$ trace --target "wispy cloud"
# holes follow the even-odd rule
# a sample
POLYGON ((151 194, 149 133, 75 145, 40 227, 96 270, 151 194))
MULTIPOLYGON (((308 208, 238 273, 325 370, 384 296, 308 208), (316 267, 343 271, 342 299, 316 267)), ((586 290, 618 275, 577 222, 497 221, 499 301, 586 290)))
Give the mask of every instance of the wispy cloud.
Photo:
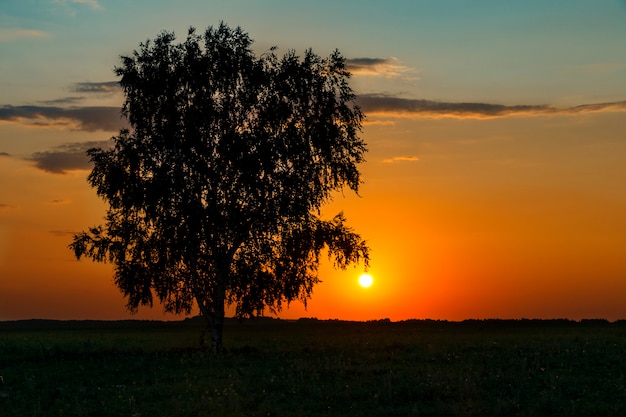
POLYGON ((384 163, 408 162, 414 162, 419 160, 420 159, 416 156, 396 156, 398 157, 388 158, 383 160, 384 163))
MULTIPOLYGON (((89 159, 86 153, 87 150, 95 147, 106 148, 110 146, 109 141, 91 141, 89 142, 84 142, 70 143, 59 146, 51 150, 35 153, 28 159, 34 162, 36 167, 50 173, 63 174, 73 170, 86 170, 91 169, 89 159)), ((51 204, 57 203, 61 200, 54 200, 51 204)))
POLYGON ((102 7, 98 2, 97 0, 72 0, 73 3, 89 5, 90 6, 95 10, 99 10, 103 8, 102 7))
MULTIPOLYGON (((117 81, 108 81, 104 82, 81 82, 72 84, 70 91, 87 94, 106 95, 117 93, 122 91, 121 87, 117 81)), ((61 106, 68 105, 75 105, 85 100, 85 97, 81 96, 69 96, 56 99, 44 100, 38 102, 47 105, 57 105, 61 106)))
POLYGON ((25 29, 0 29, 0 42, 12 41, 12 40, 28 38, 45 38, 50 37, 48 33, 39 30, 25 29))
POLYGON ((394 126, 396 123, 396 121, 387 119, 383 120, 379 119, 366 118, 365 120, 364 118, 363 125, 366 126, 394 126))
POLYGON ((56 4, 66 13, 70 16, 74 17, 77 16, 80 10, 86 8, 81 6, 86 6, 93 11, 99 11, 104 9, 98 0, 51 0, 56 4))
POLYGON ((619 101, 617 102, 601 103, 580 105, 561 110, 560 112, 565 113, 585 113, 590 112, 613 111, 626 111, 626 101, 619 101))
POLYGON ((595 63, 580 65, 574 65, 566 68, 565 71, 570 73, 586 75, 598 75, 600 76, 624 71, 626 69, 626 65, 622 62, 599 62, 595 63))
MULTIPOLYGON (((388 125, 389 119, 400 118, 445 118, 468 119, 486 119, 516 116, 532 116, 578 114, 596 112, 614 111, 626 112, 626 101, 588 104, 565 108, 559 108, 547 105, 505 105, 489 103, 467 102, 449 102, 420 99, 412 99, 383 94, 363 94, 358 96, 357 103, 368 117, 366 124, 388 125)), ((128 127, 128 122, 121 114, 119 107, 98 106, 72 107, 27 105, 23 106, 0 105, 0 122, 18 123, 30 127, 65 129, 93 132, 97 130, 115 132, 128 127)), ((68 97, 45 102, 52 104, 70 104, 79 102, 81 97, 68 97)), ((99 87, 91 86, 82 88, 95 90, 99 87)), ((93 83, 100 85, 109 83, 93 83)))
MULTIPOLYGON (((58 4, 62 6, 69 7, 70 4, 77 4, 86 5, 90 6, 93 10, 101 10, 102 6, 99 4, 98 0, 54 0, 54 3, 58 4)), ((75 14, 75 12, 72 13, 75 14)))
POLYGON ((47 105, 59 105, 76 104, 84 100, 84 98, 82 97, 78 97, 75 96, 71 97, 67 97, 56 99, 48 100, 44 100, 38 101, 41 103, 47 105))
POLYGON ((77 92, 88 93, 112 93, 122 91, 118 81, 109 81, 107 82, 83 82, 74 84, 73 90, 77 92))
POLYGON ((87 131, 91 132, 100 130, 107 131, 116 131, 127 126, 126 120, 122 118, 119 107, 105 107, 101 106, 87 107, 74 107, 68 108, 52 106, 14 106, 6 105, 0 107, 0 121, 4 121, 23 124, 28 126, 69 129, 87 131))
POLYGON ((399 60, 395 57, 381 58, 369 58, 358 58, 348 59, 346 62, 347 69, 354 75, 362 75, 377 76, 387 78, 399 78, 412 80, 417 79, 416 75, 417 71, 413 68, 401 64, 399 60))
POLYGON ((626 101, 606 103, 588 104, 567 108, 560 109, 546 105, 505 105, 486 103, 462 102, 445 102, 417 99, 409 99, 380 94, 363 94, 358 97, 357 102, 368 116, 377 116, 397 118, 445 118, 468 119, 485 119, 515 116, 529 116, 567 114, 575 114, 605 111, 626 111, 626 101))
POLYGON ((57 237, 63 237, 72 236, 78 233, 79 232, 64 230, 49 230, 49 233, 57 237))

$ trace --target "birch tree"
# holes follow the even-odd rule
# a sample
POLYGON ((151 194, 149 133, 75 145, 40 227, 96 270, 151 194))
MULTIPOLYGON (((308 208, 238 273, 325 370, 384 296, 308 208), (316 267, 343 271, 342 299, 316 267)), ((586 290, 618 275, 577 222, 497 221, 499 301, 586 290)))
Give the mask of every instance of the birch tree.
POLYGON ((131 56, 123 56, 115 71, 126 98, 121 112, 131 126, 112 138, 110 148, 93 148, 87 152, 94 166, 87 180, 108 205, 104 223, 75 235, 70 247, 78 259, 84 256, 96 261, 113 263, 115 283, 127 298, 127 307, 133 311, 158 299, 169 312, 190 313, 195 303, 210 325, 212 350, 222 349, 222 332, 226 306, 233 305, 237 316, 244 317, 280 311, 284 304, 296 300, 307 302, 318 279, 319 260, 326 252, 336 268, 345 268, 350 264, 369 261, 369 249, 364 240, 349 227, 341 213, 330 219, 321 219, 320 210, 336 191, 346 188, 358 193, 361 177, 357 165, 365 160, 366 145, 360 137, 363 117, 348 82, 350 75, 339 51, 322 58, 308 49, 301 57, 291 50, 279 57, 274 47, 259 56, 252 51, 252 40, 241 28, 232 29, 223 23, 200 34, 191 27, 184 42, 177 44, 174 33, 164 32, 144 43, 131 56))

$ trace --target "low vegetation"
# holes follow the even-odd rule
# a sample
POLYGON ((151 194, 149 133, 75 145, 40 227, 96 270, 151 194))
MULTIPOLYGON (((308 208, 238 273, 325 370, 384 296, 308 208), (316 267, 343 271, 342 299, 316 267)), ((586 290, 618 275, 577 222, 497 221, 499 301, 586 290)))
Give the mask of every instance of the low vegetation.
POLYGON ((626 416, 626 323, 553 321, 467 321, 462 323, 427 321, 353 323, 337 321, 257 319, 245 322, 229 321, 224 336, 225 352, 217 356, 198 347, 204 323, 195 319, 176 322, 88 322, 25 321, 0 323, 0 416, 49 416, 378 416, 626 416))

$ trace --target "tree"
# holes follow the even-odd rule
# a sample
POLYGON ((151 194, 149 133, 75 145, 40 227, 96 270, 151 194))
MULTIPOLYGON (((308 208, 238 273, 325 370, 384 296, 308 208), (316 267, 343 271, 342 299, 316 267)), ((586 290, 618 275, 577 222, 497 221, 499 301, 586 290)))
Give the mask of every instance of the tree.
POLYGON ((212 350, 221 350, 225 306, 234 304, 237 317, 280 311, 282 305, 298 299, 306 303, 318 279, 318 266, 325 249, 336 268, 363 261, 367 267, 370 248, 349 226, 341 213, 331 220, 320 220, 320 207, 346 186, 357 193, 361 179, 357 165, 363 161, 366 145, 359 137, 363 116, 354 100, 344 59, 338 51, 323 59, 308 49, 302 58, 291 51, 279 58, 273 47, 258 58, 251 49, 252 41, 240 28, 232 29, 223 23, 217 28, 209 27, 201 37, 191 27, 185 42, 177 44, 173 33, 163 32, 152 41, 146 41, 130 56, 121 56, 122 65, 114 69, 126 98, 121 112, 131 126, 113 137, 110 149, 94 148, 87 151, 94 165, 87 181, 108 204, 105 223, 75 235, 70 247, 79 260, 82 256, 114 264, 115 283, 128 299, 127 306, 133 312, 141 305, 151 305, 156 296, 170 313, 190 312, 195 302, 212 328, 212 350))

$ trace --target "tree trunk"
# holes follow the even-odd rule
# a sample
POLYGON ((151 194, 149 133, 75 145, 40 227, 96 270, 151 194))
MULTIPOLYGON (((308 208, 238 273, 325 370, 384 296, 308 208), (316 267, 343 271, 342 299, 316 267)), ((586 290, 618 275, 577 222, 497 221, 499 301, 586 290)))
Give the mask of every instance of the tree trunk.
POLYGON ((220 353, 223 348, 222 338, 223 334, 223 329, 225 314, 225 289, 219 288, 217 292, 218 293, 215 302, 215 309, 212 313, 211 318, 211 348, 213 353, 220 353))
POLYGON ((211 341, 211 348, 213 353, 218 353, 222 351, 223 347, 222 341, 223 331, 224 318, 223 307, 221 317, 217 314, 212 318, 211 341))
POLYGON ((200 336, 200 345, 204 347, 206 344, 206 333, 210 328, 211 334, 211 349, 213 353, 218 353, 222 350, 223 346, 222 340, 224 319, 225 313, 224 302, 219 303, 215 303, 215 311, 211 311, 211 309, 207 307, 199 297, 196 297, 198 305, 200 306, 201 315, 205 318, 207 326, 200 336))
MULTIPOLYGON (((195 298, 201 313, 207 321, 207 328, 202 334, 200 340, 201 346, 205 346, 206 341, 205 334, 210 326, 211 332, 211 349, 213 353, 220 353, 223 348, 223 328, 225 316, 226 290, 225 278, 218 273, 216 274, 218 283, 212 296, 207 301, 206 295, 199 290, 197 285, 194 285, 193 290, 195 298)), ((197 274, 194 277, 194 283, 198 281, 197 274)))
POLYGON ((202 347, 206 346, 206 335, 209 329, 211 333, 211 349, 213 353, 219 353, 223 348, 222 340, 224 319, 224 308, 222 303, 222 308, 217 308, 218 311, 209 311, 205 308, 201 308, 200 310, 206 321, 206 327, 200 337, 200 344, 202 347))

